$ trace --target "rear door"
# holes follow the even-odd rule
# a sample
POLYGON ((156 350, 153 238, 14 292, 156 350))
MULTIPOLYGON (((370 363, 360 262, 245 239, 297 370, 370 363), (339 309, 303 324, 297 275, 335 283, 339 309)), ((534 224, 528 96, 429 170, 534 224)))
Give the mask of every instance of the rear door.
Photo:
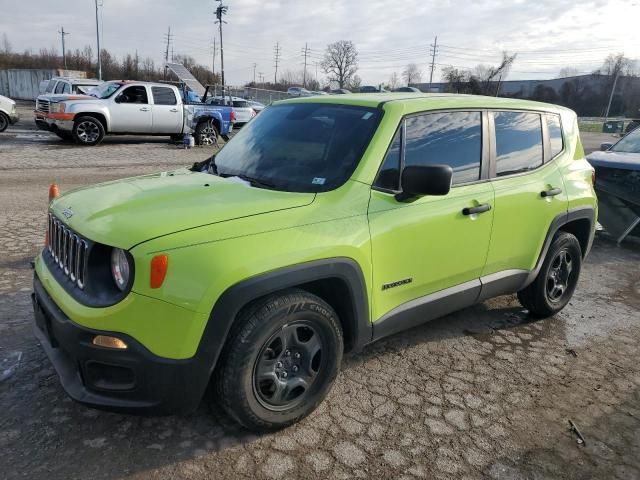
POLYGON ((158 134, 164 133, 169 134, 174 134, 182 132, 183 128, 183 120, 182 107, 179 103, 174 89, 168 87, 152 86, 151 88, 153 100, 152 111, 152 132, 158 134))
POLYGON ((495 133, 492 137, 492 182, 495 192, 495 207, 493 231, 489 253, 483 276, 515 269, 529 271, 534 268, 549 228, 554 218, 567 210, 568 203, 562 177, 554 159, 563 152, 563 143, 559 116, 535 112, 513 111, 496 111, 489 114, 491 130, 495 133))
POLYGON ((493 189, 488 179, 488 146, 484 140, 488 134, 486 113, 479 111, 452 111, 412 115, 401 125, 382 165, 371 196, 369 214, 372 249, 374 295, 372 308, 373 318, 377 319, 394 309, 412 300, 459 285, 467 284, 470 298, 479 292, 479 278, 487 257, 493 217, 493 189), (454 172, 451 191, 445 196, 425 196, 410 202, 397 201, 394 195, 399 189, 399 173, 405 165, 426 165, 431 164, 449 164, 454 172), (481 207, 479 213, 471 213, 468 208, 481 207))
POLYGON ((146 86, 142 85, 134 85, 123 88, 119 93, 115 95, 109 108, 111 119, 110 131, 121 133, 151 133, 152 129, 152 111, 146 86))

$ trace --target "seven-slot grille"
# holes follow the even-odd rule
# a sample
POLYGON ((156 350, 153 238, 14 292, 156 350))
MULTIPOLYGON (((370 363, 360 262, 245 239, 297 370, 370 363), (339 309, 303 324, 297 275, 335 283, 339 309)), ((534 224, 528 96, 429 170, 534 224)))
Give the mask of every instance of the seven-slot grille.
POLYGON ((42 100, 38 99, 36 103, 36 111, 44 113, 49 113, 50 109, 50 102, 47 100, 42 100))
POLYGON ((51 214, 49 214, 48 250, 57 266, 61 269, 64 274, 81 289, 85 287, 86 270, 88 251, 88 243, 77 235, 51 214))

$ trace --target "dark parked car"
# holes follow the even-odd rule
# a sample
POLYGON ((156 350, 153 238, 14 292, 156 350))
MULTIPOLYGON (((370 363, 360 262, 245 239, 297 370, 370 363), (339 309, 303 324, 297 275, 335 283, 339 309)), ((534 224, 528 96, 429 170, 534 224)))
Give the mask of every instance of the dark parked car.
POLYGON ((330 91, 331 94, 348 94, 352 93, 352 92, 346 89, 335 89, 330 91))
POLYGON ((381 93, 388 92, 388 91, 381 87, 371 86, 361 86, 359 92, 362 93, 381 93))
POLYGON ((400 87, 393 90, 394 92, 398 92, 417 93, 422 93, 419 89, 415 87, 406 86, 404 87, 400 87))

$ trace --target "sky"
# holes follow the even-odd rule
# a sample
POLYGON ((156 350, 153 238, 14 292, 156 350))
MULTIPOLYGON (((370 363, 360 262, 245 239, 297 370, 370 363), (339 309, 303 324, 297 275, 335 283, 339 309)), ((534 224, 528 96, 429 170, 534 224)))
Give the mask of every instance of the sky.
MULTIPOLYGON (((540 79, 557 77, 563 66, 587 73, 599 67, 609 53, 624 52, 629 58, 640 59, 640 0, 582 1, 572 0, 461 1, 406 0, 399 2, 372 0, 224 0, 229 9, 223 27, 225 69, 227 84, 238 85, 253 80, 254 62, 257 81, 261 72, 266 80, 274 79, 274 49, 277 41, 281 50, 279 71, 302 71, 304 45, 309 45, 308 72, 314 78, 327 44, 339 40, 353 40, 359 53, 359 74, 363 84, 376 85, 388 81, 394 71, 399 77, 408 63, 416 63, 422 73, 422 81, 429 81, 431 45, 438 36, 433 81, 440 81, 442 69, 448 65, 465 68, 498 63, 503 51, 518 54, 508 79, 540 79)), ((137 50, 141 57, 152 57, 160 66, 165 52, 167 29, 171 27, 172 42, 170 48, 176 54, 188 54, 211 69, 213 37, 217 33, 213 11, 219 3, 211 0, 99 0, 103 47, 119 57, 137 50)), ((0 36, 5 32, 14 50, 56 48, 61 51, 59 29, 65 27, 67 49, 96 46, 95 0, 27 0, 17 9, 15 0, 0 0, 0 36)), ((316 73, 321 81, 324 76, 319 65, 316 73)), ((220 67, 219 54, 215 61, 217 72, 220 67)))

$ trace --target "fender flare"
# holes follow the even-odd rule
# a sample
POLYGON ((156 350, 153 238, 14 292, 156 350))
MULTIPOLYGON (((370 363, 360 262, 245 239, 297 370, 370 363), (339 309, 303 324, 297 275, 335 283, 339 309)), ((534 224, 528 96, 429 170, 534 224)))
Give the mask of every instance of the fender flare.
POLYGON ((590 232, 587 247, 583 253, 583 258, 585 258, 589 252, 593 243, 595 232, 596 212, 594 206, 585 206, 572 209, 555 217, 552 221, 547 233, 543 246, 534 269, 529 274, 525 282, 521 288, 524 288, 533 282, 539 273, 552 241, 557 232, 572 221, 584 219, 589 221, 590 227, 590 232))
POLYGON ((352 309, 351 319, 348 326, 353 336, 353 350, 359 350, 372 341, 372 325, 369 319, 369 310, 367 290, 363 273, 358 264, 353 259, 345 257, 337 257, 293 265, 253 276, 230 287, 219 297, 213 307, 195 355, 210 369, 207 378, 212 374, 226 341, 232 325, 241 309, 254 300, 285 289, 299 286, 310 282, 332 278, 337 278, 347 286, 351 300, 350 304, 352 309))

